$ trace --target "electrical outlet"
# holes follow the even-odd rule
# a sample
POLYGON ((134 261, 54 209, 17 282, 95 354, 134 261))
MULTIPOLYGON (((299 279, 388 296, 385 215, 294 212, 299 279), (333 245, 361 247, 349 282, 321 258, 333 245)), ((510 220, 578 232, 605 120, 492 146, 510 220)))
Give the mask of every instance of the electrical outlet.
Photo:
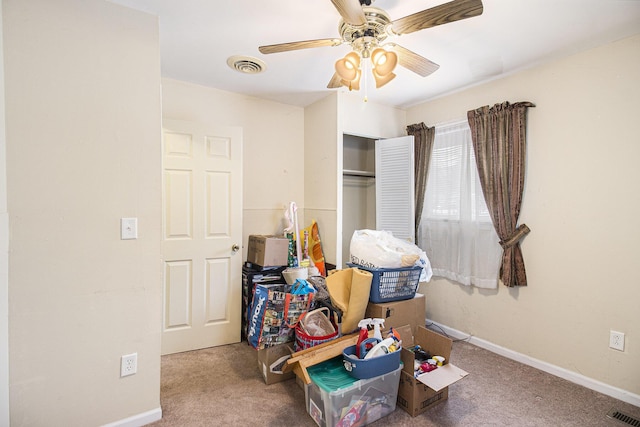
POLYGON ((609 347, 620 351, 624 351, 624 347, 625 335, 624 333, 611 330, 610 333, 610 340, 609 347))
POLYGON ((123 377, 135 374, 137 371, 137 353, 126 355, 121 356, 121 377, 123 377))

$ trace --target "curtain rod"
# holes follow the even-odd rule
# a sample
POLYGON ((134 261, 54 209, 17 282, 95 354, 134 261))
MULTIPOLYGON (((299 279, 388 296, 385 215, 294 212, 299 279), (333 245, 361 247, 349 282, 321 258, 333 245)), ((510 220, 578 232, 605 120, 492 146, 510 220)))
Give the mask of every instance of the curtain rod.
POLYGON ((465 118, 458 118, 450 121, 442 122, 434 124, 433 127, 442 127, 458 125, 465 123, 468 123, 468 120, 465 118))

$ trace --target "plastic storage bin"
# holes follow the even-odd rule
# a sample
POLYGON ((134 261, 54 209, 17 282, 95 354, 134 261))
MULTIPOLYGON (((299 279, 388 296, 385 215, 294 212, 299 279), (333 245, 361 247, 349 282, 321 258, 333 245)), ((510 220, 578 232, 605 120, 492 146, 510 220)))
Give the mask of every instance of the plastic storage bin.
POLYGON ((358 380, 350 376, 344 369, 342 358, 338 357, 306 369, 311 377, 312 384, 305 384, 305 400, 308 413, 320 427, 343 427, 355 425, 363 426, 371 423, 389 414, 395 410, 401 371, 401 366, 391 372, 374 378, 358 380))
POLYGON ((366 267, 356 264, 346 263, 350 267, 354 267, 373 273, 370 295, 370 302, 376 303, 380 303, 410 299, 414 297, 417 290, 422 269, 422 266, 416 266, 396 268, 376 268, 366 267))
POLYGON ((401 351, 399 349, 390 353, 366 359, 361 359, 356 356, 356 345, 347 347, 343 351, 343 362, 345 370, 353 377, 357 379, 367 379, 386 374, 395 370, 401 365, 401 351))

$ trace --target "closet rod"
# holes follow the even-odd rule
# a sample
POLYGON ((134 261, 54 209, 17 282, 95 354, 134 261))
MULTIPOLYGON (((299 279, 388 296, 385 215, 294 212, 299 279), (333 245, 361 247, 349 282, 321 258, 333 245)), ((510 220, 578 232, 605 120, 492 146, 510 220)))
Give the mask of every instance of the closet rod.
POLYGON ((358 177, 375 178, 375 173, 373 172, 364 171, 352 170, 345 170, 347 169, 343 170, 343 175, 350 176, 358 177))

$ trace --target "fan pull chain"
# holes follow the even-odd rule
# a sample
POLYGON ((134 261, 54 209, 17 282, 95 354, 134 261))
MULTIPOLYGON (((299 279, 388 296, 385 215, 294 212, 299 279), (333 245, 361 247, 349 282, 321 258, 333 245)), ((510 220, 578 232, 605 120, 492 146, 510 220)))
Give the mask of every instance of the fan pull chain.
POLYGON ((363 92, 364 96, 363 98, 363 102, 368 102, 368 82, 370 70, 369 62, 369 60, 362 61, 362 69, 363 67, 362 76, 362 80, 363 92))

